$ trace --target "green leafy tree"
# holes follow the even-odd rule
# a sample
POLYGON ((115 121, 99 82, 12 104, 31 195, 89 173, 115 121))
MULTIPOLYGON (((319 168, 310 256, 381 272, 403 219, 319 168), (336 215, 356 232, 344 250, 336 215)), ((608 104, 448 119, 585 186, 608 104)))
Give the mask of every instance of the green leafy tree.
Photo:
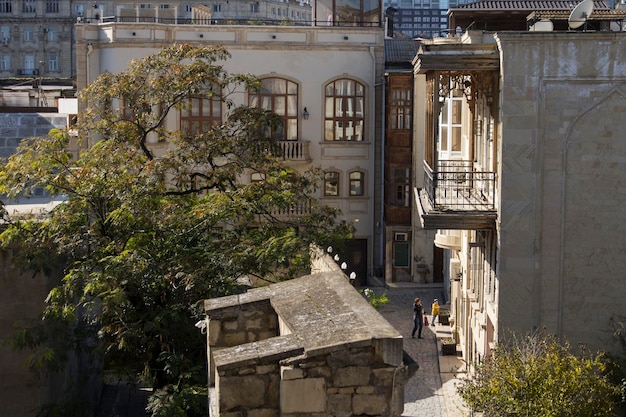
POLYGON ((194 324, 202 314, 200 300, 242 291, 241 278, 272 282, 291 278, 308 270, 310 244, 340 245, 352 229, 337 219, 337 212, 312 198, 319 182, 318 171, 296 172, 283 165, 279 147, 269 133, 281 122, 273 113, 234 104, 231 95, 258 88, 261 83, 251 75, 226 73, 221 64, 229 55, 220 47, 194 47, 180 44, 131 63, 126 71, 118 74, 105 73, 79 94, 85 106, 76 129, 77 138, 67 131, 54 130, 48 136, 25 140, 0 171, 0 192, 11 197, 29 195, 34 187, 43 187, 52 195, 65 197, 65 201, 43 218, 13 218, 4 213, 7 228, 1 235, 2 245, 15 248, 16 261, 29 270, 51 274, 61 271, 61 283, 50 291, 42 320, 17 332, 13 340, 17 346, 35 349, 29 364, 35 371, 61 370, 70 351, 92 356, 95 366, 119 376, 152 384, 155 390, 148 406, 153 416, 206 415, 206 342, 194 324), (224 120, 197 133, 167 128, 166 120, 190 105, 190 96, 219 100, 228 111, 224 120), (258 174, 264 181, 242 181, 253 173, 258 174), (76 140, 78 153, 70 152, 76 140), (291 211, 306 204, 306 210, 291 211))
POLYGON ((592 355, 583 348, 579 354, 574 354, 568 344, 559 344, 552 335, 535 334, 521 338, 511 335, 498 345, 491 355, 476 367, 475 374, 462 382, 458 389, 461 396, 471 408, 490 417, 519 416, 534 417, 538 416, 553 417, 608 417, 614 415, 614 400, 618 389, 604 376, 605 366, 602 354, 592 355))

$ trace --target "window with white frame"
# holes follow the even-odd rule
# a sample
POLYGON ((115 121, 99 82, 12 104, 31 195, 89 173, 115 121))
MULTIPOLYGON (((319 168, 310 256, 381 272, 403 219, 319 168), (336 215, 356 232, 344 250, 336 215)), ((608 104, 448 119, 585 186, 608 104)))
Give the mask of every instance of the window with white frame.
POLYGON ((0 71, 9 71, 11 68, 11 58, 9 54, 4 54, 0 56, 0 71))
POLYGON ((47 27, 47 33, 46 35, 47 41, 52 42, 56 42, 58 38, 58 30, 57 26, 51 26, 47 27))
POLYGON ((35 63, 35 59, 34 55, 24 55, 24 67, 24 71, 25 75, 35 75, 36 73, 35 63))
POLYGON ((213 7, 213 12, 218 12, 218 13, 222 11, 222 5, 220 4, 214 4, 213 7))
POLYGON ((12 13, 12 0, 0 0, 0 14, 7 14, 12 13))
POLYGON ((340 79, 327 84, 325 88, 325 116, 324 121, 326 141, 364 141, 364 110, 365 90, 363 85, 355 80, 345 79, 340 79))
POLYGON ((449 94, 445 99, 442 105, 442 110, 440 114, 439 127, 439 160, 457 159, 461 156, 462 134, 462 124, 463 92, 459 89, 451 89, 449 94))
POLYGON ((46 0, 46 13, 58 13, 59 11, 59 0, 46 0))
POLYGON ((264 110, 270 110, 277 114, 281 119, 281 123, 270 133, 271 137, 276 140, 298 140, 298 86, 296 83, 283 78, 273 77, 271 78, 265 78, 261 80, 262 86, 259 92, 251 92, 249 95, 249 105, 264 110))
POLYGON ((23 40, 26 41, 33 41, 34 39, 34 37, 33 26, 29 25, 25 25, 23 28, 23 40))
POLYGON ((77 16, 84 16, 84 5, 82 4, 75 4, 74 6, 74 10, 77 16))
POLYGON ((36 0, 22 0, 22 12, 25 13, 35 13, 36 11, 36 0))
POLYGON ((58 71, 59 69, 58 55, 56 54, 50 54, 48 57, 48 70, 51 71, 58 71))
POLYGON ((8 42, 10 39, 10 27, 5 25, 1 26, 0 27, 0 41, 4 44, 8 43, 8 42))
POLYGON ((257 2, 250 4, 250 12, 253 13, 259 13, 260 9, 259 7, 259 3, 257 2))

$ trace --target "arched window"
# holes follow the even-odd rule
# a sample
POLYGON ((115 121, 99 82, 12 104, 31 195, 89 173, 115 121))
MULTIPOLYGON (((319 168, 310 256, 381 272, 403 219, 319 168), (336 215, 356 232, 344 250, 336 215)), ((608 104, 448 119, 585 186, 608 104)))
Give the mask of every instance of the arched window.
POLYGON ((325 141, 362 141, 364 132, 364 86, 358 82, 348 79, 340 79, 327 84, 325 90, 325 141))
POLYGON ((271 134, 272 138, 276 140, 298 140, 298 85, 291 81, 281 78, 266 78, 261 80, 262 87, 259 93, 250 93, 249 98, 249 106, 256 107, 265 110, 270 110, 277 114, 282 119, 282 124, 275 129, 271 134))
POLYGON ((180 127, 181 131, 190 136, 200 134, 205 132, 215 125, 221 123, 222 119, 222 102, 219 94, 209 96, 203 95, 189 97, 180 113, 180 127))
POLYGON ((349 192, 350 196, 364 196, 364 186, 365 174, 360 171, 354 171, 349 173, 349 192))
POLYGON ((339 196, 339 182, 340 176, 338 172, 330 171, 324 173, 324 196, 339 196))

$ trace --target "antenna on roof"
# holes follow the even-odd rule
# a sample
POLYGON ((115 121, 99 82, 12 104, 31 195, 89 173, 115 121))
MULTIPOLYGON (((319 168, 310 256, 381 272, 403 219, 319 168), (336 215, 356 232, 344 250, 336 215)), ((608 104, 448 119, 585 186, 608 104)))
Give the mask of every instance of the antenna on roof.
POLYGON ((583 0, 575 6, 573 10, 572 10, 568 19, 568 24, 570 29, 574 29, 578 28, 584 24, 586 30, 586 24, 590 16, 593 11, 594 5, 593 0, 583 0))

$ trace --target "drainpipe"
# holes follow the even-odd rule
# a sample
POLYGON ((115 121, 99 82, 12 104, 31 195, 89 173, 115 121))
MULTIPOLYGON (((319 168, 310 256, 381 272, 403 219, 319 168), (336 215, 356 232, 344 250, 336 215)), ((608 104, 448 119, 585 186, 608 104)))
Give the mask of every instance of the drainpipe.
MULTIPOLYGON (((379 252, 377 255, 377 263, 379 264, 383 278, 383 284, 387 284, 384 278, 386 267, 384 263, 384 257, 386 241, 385 237, 384 214, 384 207, 385 163, 385 152, 384 143, 386 119, 385 102, 386 78, 383 76, 382 82, 374 84, 374 97, 375 95, 375 89, 382 86, 381 100, 382 106, 381 129, 380 152, 380 159, 381 175, 382 181, 380 187, 379 218, 374 221, 375 232, 379 232, 379 252)), ((374 47, 370 46, 369 48, 369 52, 373 62, 373 70, 374 78, 376 81, 376 57, 374 51, 374 47)), ((375 100, 372 100, 373 111, 372 114, 375 114, 375 100)), ((376 146, 374 150, 376 152, 376 146)))

